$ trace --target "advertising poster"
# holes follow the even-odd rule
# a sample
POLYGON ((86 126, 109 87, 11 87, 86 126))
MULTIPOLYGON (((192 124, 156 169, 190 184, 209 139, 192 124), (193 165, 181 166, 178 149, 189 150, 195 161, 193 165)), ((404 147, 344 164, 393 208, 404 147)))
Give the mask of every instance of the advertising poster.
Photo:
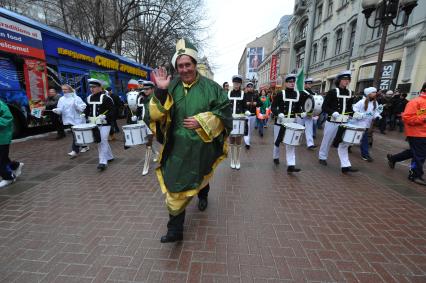
MULTIPOLYGON (((43 61, 35 59, 24 59, 24 73, 26 86, 26 90, 28 98, 30 103, 30 108, 33 112, 33 108, 39 108, 44 109, 44 101, 47 95, 48 86, 47 79, 47 74, 46 63, 43 61)), ((39 113, 38 110, 34 110, 35 112, 39 113)))
POLYGON ((257 73, 259 65, 263 62, 264 51, 263 47, 251 47, 253 48, 248 48, 247 53, 247 61, 248 71, 246 75, 247 78, 250 79, 254 78, 257 79, 257 73))
POLYGON ((7 52, 41 59, 45 59, 45 55, 42 43, 42 39, 40 31, 4 18, 0 16, 0 50, 7 52))

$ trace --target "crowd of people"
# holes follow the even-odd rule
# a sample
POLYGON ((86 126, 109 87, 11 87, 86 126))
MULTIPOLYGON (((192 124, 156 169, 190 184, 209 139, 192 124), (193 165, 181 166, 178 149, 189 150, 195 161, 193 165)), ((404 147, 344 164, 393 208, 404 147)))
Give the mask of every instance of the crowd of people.
MULTIPOLYGON (((127 124, 145 128, 147 136, 147 147, 145 161, 149 161, 152 152, 158 162, 156 173, 160 187, 165 196, 169 217, 167 232, 161 239, 162 243, 182 241, 186 207, 194 196, 198 196, 198 209, 203 212, 208 206, 209 182, 220 162, 229 156, 231 169, 241 170, 240 158, 244 142, 246 151, 253 150, 251 136, 257 132, 262 139, 269 120, 273 121, 273 143, 271 147, 271 161, 278 167, 280 163, 280 147, 284 144, 288 174, 299 173, 302 169, 296 166, 296 148, 300 143, 300 133, 305 136, 307 150, 313 152, 319 144, 318 159, 321 166, 328 166, 328 153, 333 145, 337 150, 342 174, 349 174, 359 171, 352 167, 349 157, 351 145, 359 143, 361 157, 368 162, 373 162, 369 149, 371 145, 370 138, 372 124, 377 123, 384 134, 387 126, 392 131, 398 124, 399 130, 405 129, 409 149, 397 154, 388 154, 388 164, 393 169, 396 162, 411 159, 408 178, 415 183, 426 185, 423 175, 423 166, 426 156, 426 84, 422 87, 419 97, 407 101, 405 94, 388 91, 383 95, 374 87, 363 88, 361 96, 356 96, 349 87, 351 80, 351 71, 345 71, 338 74, 335 80, 335 86, 325 94, 317 94, 312 90, 313 78, 304 79, 304 89, 300 91, 295 88, 296 74, 286 75, 284 89, 276 92, 266 89, 255 91, 254 84, 250 81, 243 85, 244 79, 239 75, 232 76, 232 88, 227 81, 221 86, 197 72, 198 50, 186 39, 180 39, 171 63, 179 75, 172 79, 163 66, 152 71, 152 81, 140 81, 139 88, 128 93, 128 100, 133 99, 129 106, 127 124), (322 141, 314 144, 318 129, 323 129, 322 141), (153 146, 154 139, 161 144, 161 151, 157 152, 153 146), (313 104, 321 100, 320 111, 315 113, 313 104), (345 135, 345 131, 353 131, 352 142, 345 135), (287 133, 293 133, 289 141, 287 133)), ((88 81, 91 93, 84 102, 69 84, 62 85, 62 97, 50 89, 46 109, 57 127, 59 139, 64 136, 63 126, 88 125, 98 146, 99 159, 98 170, 103 172, 114 159, 109 142, 111 135, 119 131, 116 121, 122 102, 109 90, 105 88, 102 81, 93 78, 88 81)), ((12 116, 5 103, 0 102, 0 158, 1 188, 9 185, 20 175, 23 163, 9 160, 9 147, 12 136, 12 116)), ((70 155, 72 159, 88 148, 78 142, 74 133, 70 155)))

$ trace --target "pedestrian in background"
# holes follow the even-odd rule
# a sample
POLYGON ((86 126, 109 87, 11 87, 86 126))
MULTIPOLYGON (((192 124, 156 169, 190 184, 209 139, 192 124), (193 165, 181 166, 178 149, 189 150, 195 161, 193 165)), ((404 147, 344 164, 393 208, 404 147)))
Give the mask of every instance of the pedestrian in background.
POLYGON ((227 93, 229 90, 229 83, 228 82, 224 82, 223 84, 223 88, 227 93))
POLYGON ((259 133, 260 136, 263 137, 264 129, 267 123, 268 118, 270 111, 271 103, 269 97, 268 97, 265 89, 260 90, 260 97, 259 95, 258 102, 256 112, 260 112, 257 115, 257 125, 259 133))
POLYGON ((65 137, 65 133, 61 118, 52 111, 53 109, 57 107, 58 102, 60 98, 59 94, 57 93, 56 89, 52 88, 51 87, 48 91, 48 95, 45 101, 45 106, 46 110, 50 110, 47 112, 49 118, 53 125, 55 130, 57 131, 57 135, 56 139, 60 139, 65 137))
POLYGON ((402 119, 402 113, 403 113, 408 102, 407 98, 406 100, 407 94, 408 93, 402 93, 397 105, 396 104, 395 113, 395 117, 396 121, 395 122, 399 129, 399 132, 403 132, 404 126, 402 119))
POLYGON ((423 167, 426 157, 426 83, 424 83, 420 92, 420 96, 408 102, 402 115, 405 128, 405 133, 407 137, 413 157, 409 174, 409 179, 417 184, 426 185, 426 180, 423 179, 423 167))
POLYGON ((13 117, 11 113, 7 104, 0 100, 0 175, 2 179, 0 182, 0 188, 3 188, 13 183, 16 179, 21 174, 24 163, 19 162, 10 160, 9 155, 10 144, 12 139, 13 133, 13 117))
MULTIPOLYGON (((52 110, 54 113, 61 116, 63 124, 72 126, 86 123, 85 122, 85 118, 82 115, 87 106, 80 97, 76 94, 74 89, 68 84, 61 85, 63 96, 58 100, 57 107, 52 110)), ((72 157, 70 158, 74 158, 80 153, 80 146, 75 145, 75 139, 73 134, 73 140, 71 148, 73 150, 67 154, 72 157)))
POLYGON ((382 134, 386 134, 386 129, 392 113, 392 104, 391 99, 393 95, 393 91, 391 90, 387 90, 389 91, 386 91, 385 95, 378 98, 378 103, 382 105, 383 105, 382 119, 380 119, 379 124, 380 133, 382 134))
POLYGON ((123 106, 124 105, 119 96, 114 93, 111 87, 107 87, 105 90, 112 100, 114 104, 114 114, 113 119, 111 122, 111 128, 109 136, 109 140, 115 140, 114 133, 119 133, 120 131, 119 126, 118 128, 117 120, 123 106))

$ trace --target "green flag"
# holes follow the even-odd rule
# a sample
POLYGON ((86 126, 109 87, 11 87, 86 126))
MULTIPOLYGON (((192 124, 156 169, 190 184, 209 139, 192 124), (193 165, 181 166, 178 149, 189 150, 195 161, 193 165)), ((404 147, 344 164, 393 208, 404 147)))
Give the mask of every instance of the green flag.
POLYGON ((298 73, 296 79, 296 89, 299 91, 303 91, 304 89, 304 72, 303 68, 301 68, 298 73))

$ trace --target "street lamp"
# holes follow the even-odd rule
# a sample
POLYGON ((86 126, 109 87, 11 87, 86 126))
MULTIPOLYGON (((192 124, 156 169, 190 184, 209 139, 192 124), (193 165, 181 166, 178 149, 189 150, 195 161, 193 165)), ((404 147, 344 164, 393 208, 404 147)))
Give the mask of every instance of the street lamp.
POLYGON ((412 11, 417 5, 417 0, 362 0, 362 5, 363 11, 361 12, 365 15, 367 27, 374 29, 382 26, 382 32, 380 45, 377 62, 374 75, 374 80, 373 84, 376 88, 380 88, 379 82, 380 74, 382 63, 385 44, 389 25, 392 25, 396 27, 405 26, 412 11), (399 8, 406 14, 405 18, 403 23, 401 25, 393 21, 397 17, 399 8), (369 21, 371 14, 376 10, 376 17, 371 25, 369 21))

